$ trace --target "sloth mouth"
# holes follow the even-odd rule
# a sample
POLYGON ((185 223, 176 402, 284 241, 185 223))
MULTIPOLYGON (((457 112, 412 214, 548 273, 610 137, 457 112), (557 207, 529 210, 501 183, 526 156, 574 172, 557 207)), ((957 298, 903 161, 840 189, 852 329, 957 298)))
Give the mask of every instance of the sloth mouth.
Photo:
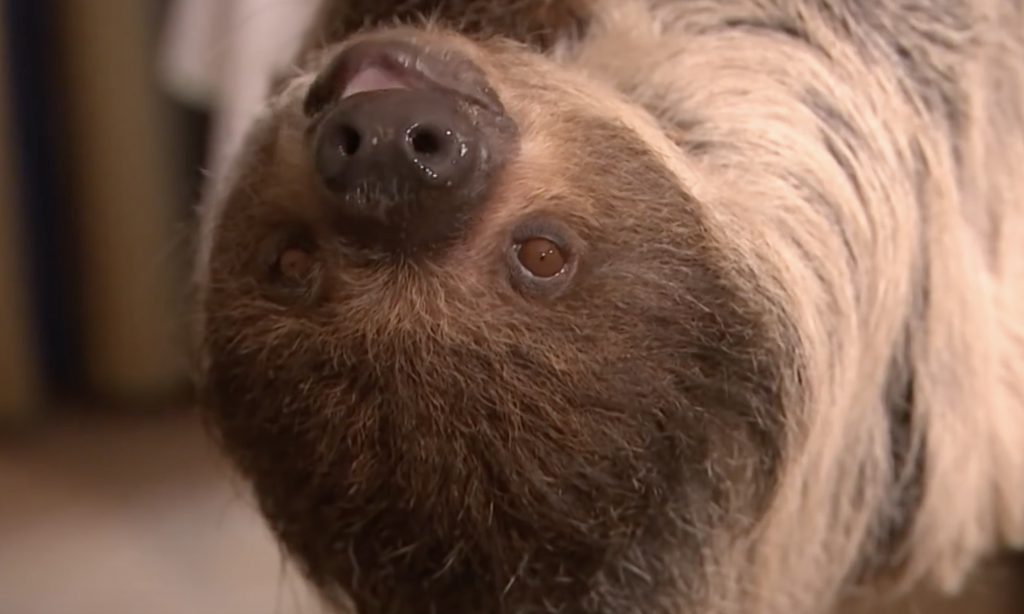
POLYGON ((375 38, 360 41, 342 50, 314 82, 308 91, 304 105, 305 114, 311 117, 346 98, 362 93, 396 89, 431 89, 451 92, 495 113, 504 113, 503 106, 481 70, 469 60, 449 50, 433 51, 404 40, 375 38))
POLYGON ((401 77, 392 71, 382 67, 369 65, 355 72, 345 85, 340 97, 342 100, 361 93, 400 89, 409 89, 409 87, 401 77))

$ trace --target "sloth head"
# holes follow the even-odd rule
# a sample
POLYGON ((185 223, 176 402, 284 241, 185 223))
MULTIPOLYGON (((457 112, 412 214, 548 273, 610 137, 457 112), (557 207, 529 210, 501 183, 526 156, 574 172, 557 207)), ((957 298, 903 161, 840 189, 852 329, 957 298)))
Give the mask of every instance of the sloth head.
POLYGON ((252 130, 235 170, 203 218, 204 250, 199 267, 201 386, 206 411, 224 447, 248 479, 275 534, 319 587, 349 594, 361 612, 657 611, 699 601, 711 535, 742 535, 772 493, 784 442, 781 409, 787 360, 765 299, 748 290, 750 274, 727 250, 692 193, 670 143, 652 119, 611 90, 508 41, 473 41, 441 30, 400 28, 359 34, 316 55, 300 75, 284 84, 252 130))

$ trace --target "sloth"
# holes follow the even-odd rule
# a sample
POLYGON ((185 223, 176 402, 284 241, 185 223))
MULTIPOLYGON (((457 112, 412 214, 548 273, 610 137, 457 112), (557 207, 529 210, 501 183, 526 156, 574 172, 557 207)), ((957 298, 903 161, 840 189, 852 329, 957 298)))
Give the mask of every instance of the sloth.
POLYGON ((282 548, 331 604, 365 614, 821 614, 864 594, 892 595, 919 585, 954 594, 986 558, 1024 546, 1024 176, 1024 2, 1013 0, 324 0, 289 71, 276 80, 229 171, 217 179, 199 211, 195 346, 197 387, 211 434, 252 489, 259 509, 282 548))

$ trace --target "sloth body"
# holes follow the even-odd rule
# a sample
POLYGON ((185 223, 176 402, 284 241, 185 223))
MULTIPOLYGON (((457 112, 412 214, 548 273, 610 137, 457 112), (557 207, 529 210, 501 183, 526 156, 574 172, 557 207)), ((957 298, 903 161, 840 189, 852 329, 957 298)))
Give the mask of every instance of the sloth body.
POLYGON ((292 73, 279 82, 236 161, 203 208, 197 273, 199 386, 213 431, 253 488, 272 530, 322 593, 363 613, 820 614, 866 588, 898 589, 924 582, 952 592, 987 555, 1024 545, 1024 172, 1024 2, 1013 0, 480 0, 400 2, 325 1, 292 73), (412 193, 390 186, 358 191, 326 182, 322 135, 345 100, 343 69, 359 43, 415 55, 442 77, 362 114, 435 112, 473 135, 476 159, 444 187, 412 193), (560 266, 541 275, 532 240, 560 266))

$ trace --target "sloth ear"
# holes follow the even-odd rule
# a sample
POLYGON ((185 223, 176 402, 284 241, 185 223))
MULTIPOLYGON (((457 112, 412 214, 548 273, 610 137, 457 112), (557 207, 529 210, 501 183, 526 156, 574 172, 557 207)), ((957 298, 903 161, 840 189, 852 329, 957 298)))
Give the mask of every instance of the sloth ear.
POLYGON ((561 40, 581 37, 587 28, 593 0, 323 0, 308 32, 300 53, 305 54, 340 41, 356 32, 371 28, 400 24, 423 24, 429 22, 451 28, 469 36, 484 37, 501 36, 527 45, 544 52, 561 40))

